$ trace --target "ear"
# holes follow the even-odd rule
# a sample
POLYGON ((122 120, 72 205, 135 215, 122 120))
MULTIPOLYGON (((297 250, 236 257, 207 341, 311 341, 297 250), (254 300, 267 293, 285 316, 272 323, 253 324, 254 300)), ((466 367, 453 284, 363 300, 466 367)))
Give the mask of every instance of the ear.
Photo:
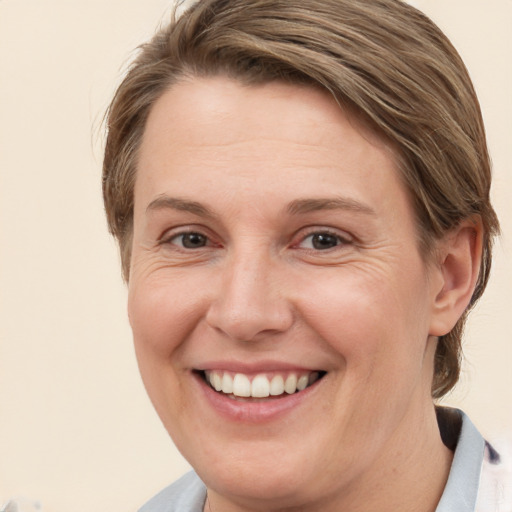
POLYGON ((483 229, 480 217, 473 217, 464 221, 455 229, 449 232, 439 243, 437 264, 440 280, 436 280, 437 287, 434 291, 435 295, 430 327, 430 334, 434 336, 442 336, 450 332, 469 304, 478 278, 482 253, 482 247, 483 229))

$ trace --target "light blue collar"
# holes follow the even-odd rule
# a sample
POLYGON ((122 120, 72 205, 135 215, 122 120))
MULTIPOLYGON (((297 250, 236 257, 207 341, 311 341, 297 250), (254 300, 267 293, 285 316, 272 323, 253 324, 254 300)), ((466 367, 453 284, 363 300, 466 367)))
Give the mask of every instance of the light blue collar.
MULTIPOLYGON (((440 408, 437 410, 439 426, 444 440, 453 435, 454 421, 459 424, 460 432, 457 440, 455 440, 456 446, 453 460, 448 480, 435 512, 474 512, 476 504, 485 445, 485 441, 468 417, 461 410, 440 408)), ((455 429, 459 430, 456 424, 455 429)))

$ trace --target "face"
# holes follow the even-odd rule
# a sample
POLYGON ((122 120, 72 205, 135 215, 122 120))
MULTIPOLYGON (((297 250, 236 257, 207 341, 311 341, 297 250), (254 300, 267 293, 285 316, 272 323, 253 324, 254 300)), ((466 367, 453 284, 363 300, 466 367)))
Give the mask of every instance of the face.
POLYGON ((140 370, 151 400, 175 443, 213 492, 237 502, 267 499, 284 506, 328 500, 392 469, 388 461, 414 432, 420 432, 426 408, 431 407, 430 390, 434 341, 431 335, 434 270, 426 266, 419 252, 413 212, 408 195, 399 178, 392 148, 345 112, 323 91, 277 83, 249 87, 221 77, 181 82, 165 93, 152 108, 141 147, 135 191, 133 250, 129 284, 129 313, 140 370))

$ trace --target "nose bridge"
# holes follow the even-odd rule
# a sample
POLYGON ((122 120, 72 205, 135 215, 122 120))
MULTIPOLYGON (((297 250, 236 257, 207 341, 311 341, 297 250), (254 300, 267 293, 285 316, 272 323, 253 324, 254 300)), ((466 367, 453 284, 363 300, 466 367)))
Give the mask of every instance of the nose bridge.
POLYGON ((261 333, 282 332, 288 328, 292 320, 292 313, 283 290, 279 284, 278 271, 278 263, 264 243, 247 243, 235 248, 225 262, 220 280, 221 284, 208 313, 208 321, 211 326, 222 331, 230 338, 241 341, 251 341, 261 333))

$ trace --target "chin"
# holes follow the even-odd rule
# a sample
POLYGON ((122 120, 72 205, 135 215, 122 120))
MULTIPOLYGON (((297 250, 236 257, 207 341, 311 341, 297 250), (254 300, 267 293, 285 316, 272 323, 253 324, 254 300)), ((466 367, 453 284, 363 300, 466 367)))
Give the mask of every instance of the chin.
POLYGON ((225 466, 223 470, 217 471, 214 467, 206 469, 198 475, 210 490, 222 496, 230 496, 232 500, 243 504, 255 506, 264 510, 269 510, 271 504, 273 509, 278 508, 290 507, 299 504, 315 501, 315 497, 309 488, 312 482, 312 475, 307 475, 302 472, 302 465, 295 465, 289 468, 287 463, 274 463, 262 465, 256 469, 247 464, 242 469, 238 463, 234 468, 225 466))
MULTIPOLYGON (((309 450, 314 440, 309 438, 305 432, 298 436, 290 435, 283 439, 252 440, 244 441, 240 439, 231 443, 219 441, 213 446, 212 436, 203 438, 204 442, 194 444, 203 448, 199 451, 185 452, 185 456, 209 490, 225 497, 230 497, 234 501, 263 510, 296 506, 321 499, 334 491, 331 487, 333 483, 324 479, 326 460, 324 446, 320 443, 315 443, 315 450, 309 450)), ((341 473, 336 480, 336 485, 344 478, 341 473)), ((190 439, 186 446, 191 447, 190 439)))

